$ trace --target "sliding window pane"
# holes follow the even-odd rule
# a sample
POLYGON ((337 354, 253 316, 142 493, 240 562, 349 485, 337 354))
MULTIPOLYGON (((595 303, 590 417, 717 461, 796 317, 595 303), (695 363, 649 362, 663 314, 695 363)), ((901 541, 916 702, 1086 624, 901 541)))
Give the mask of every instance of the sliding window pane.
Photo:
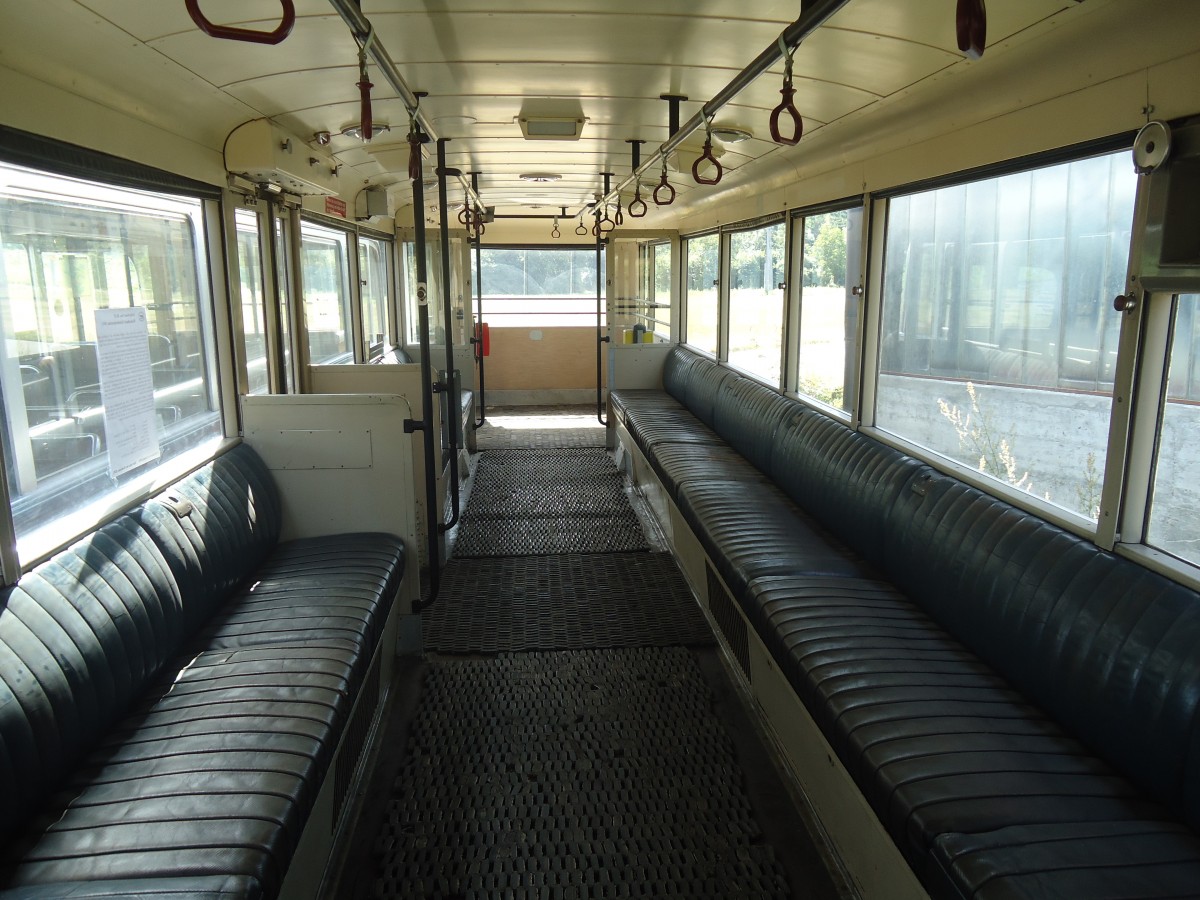
POLYGON ((224 434, 217 408, 210 299, 205 278, 202 203, 195 199, 114 188, 0 165, 0 314, 0 339, 7 471, 20 555, 28 559, 81 533, 160 465, 224 434))
POLYGON ((246 360, 249 394, 267 393, 269 389, 265 311, 263 300, 263 279, 260 238, 257 215, 247 210, 237 210, 235 216, 238 250, 239 284, 242 312, 242 336, 246 360))
POLYGON ((388 261, 391 245, 386 241, 361 235, 358 240, 360 281, 363 325, 365 334, 366 358, 371 359, 379 357, 388 337, 388 261))
POLYGON ((775 385, 780 386, 784 313, 785 223, 779 223, 751 231, 734 233, 731 237, 730 256, 729 341, 728 363, 775 385))
POLYGON ((839 410, 848 410, 856 383, 857 342, 859 303, 851 291, 859 282, 859 249, 861 241, 862 209, 856 208, 805 217, 803 221, 803 271, 801 293, 799 348, 799 393, 839 410))
POLYGON ((1192 564, 1200 564, 1200 452, 1195 438, 1200 432, 1200 294, 1177 297, 1174 317, 1167 397, 1163 411, 1155 464, 1155 475, 1148 527, 1147 543, 1192 564))
POLYGON ((310 364, 353 362, 348 271, 348 242, 346 233, 304 222, 301 228, 301 254, 305 325, 307 333, 309 360, 310 364))
POLYGON ((717 233, 686 240, 685 248, 687 263, 687 278, 685 289, 687 344, 699 350, 716 355, 718 350, 718 292, 720 237, 717 233))
POLYGON ((1008 487, 1027 492, 1092 521, 1097 515, 1108 432, 1120 315, 1110 301, 1124 286, 1136 179, 1124 152, 893 199, 890 204, 884 266, 881 361, 876 419, 878 426, 970 467, 1008 487))
POLYGON ((653 332, 667 342, 671 339, 671 246, 668 242, 653 245, 653 289, 649 294, 653 299, 653 332))

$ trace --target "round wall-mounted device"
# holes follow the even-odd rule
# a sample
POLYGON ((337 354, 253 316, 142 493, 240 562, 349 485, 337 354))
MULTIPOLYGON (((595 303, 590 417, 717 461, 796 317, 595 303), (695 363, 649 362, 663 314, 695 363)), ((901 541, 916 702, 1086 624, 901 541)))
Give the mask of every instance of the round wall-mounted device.
POLYGON ((1171 132, 1166 123, 1159 121, 1151 121, 1141 128, 1134 141, 1133 154, 1135 169, 1140 174, 1149 174, 1158 168, 1167 158, 1171 145, 1171 132))

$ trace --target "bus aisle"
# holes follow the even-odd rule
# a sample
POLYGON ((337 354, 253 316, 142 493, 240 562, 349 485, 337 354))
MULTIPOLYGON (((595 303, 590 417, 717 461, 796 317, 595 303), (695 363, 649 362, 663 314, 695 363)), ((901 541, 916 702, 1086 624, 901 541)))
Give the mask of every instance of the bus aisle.
POLYGON ((562 409, 494 412, 477 436, 480 450, 438 600, 424 615, 424 658, 405 667, 406 679, 343 880, 342 896, 392 898, 837 897, 839 893, 720 662, 713 632, 648 516, 639 517, 594 415, 562 409))

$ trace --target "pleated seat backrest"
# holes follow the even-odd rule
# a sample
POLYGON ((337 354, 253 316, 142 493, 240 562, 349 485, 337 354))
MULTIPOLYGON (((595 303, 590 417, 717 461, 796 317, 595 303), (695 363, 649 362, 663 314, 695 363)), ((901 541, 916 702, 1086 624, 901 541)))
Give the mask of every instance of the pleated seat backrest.
POLYGON ((976 488, 926 467, 890 511, 886 573, 912 600, 1080 740, 1195 827, 1200 827, 1200 594, 976 488))
POLYGON ((265 463, 249 445, 243 443, 202 467, 150 501, 140 511, 141 521, 160 547, 174 575, 180 585, 189 629, 198 628, 227 597, 259 568, 278 542, 282 518, 281 500, 265 463))
POLYGON ((13 835, 127 710, 178 651, 187 632, 181 595, 164 556, 134 514, 126 514, 41 564, 0 595, 0 839, 13 835))

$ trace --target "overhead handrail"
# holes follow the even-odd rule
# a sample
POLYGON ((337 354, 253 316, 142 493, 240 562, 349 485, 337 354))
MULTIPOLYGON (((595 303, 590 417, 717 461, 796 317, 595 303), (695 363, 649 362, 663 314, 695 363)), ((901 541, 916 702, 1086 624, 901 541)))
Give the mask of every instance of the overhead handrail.
POLYGON ((373 27, 364 41, 360 44, 358 56, 360 81, 356 82, 360 92, 360 127, 361 139, 365 142, 370 142, 373 137, 373 117, 372 112, 371 89, 375 86, 369 81, 367 66, 367 50, 374 39, 374 31, 373 27))
POLYGON ((956 12, 956 27, 958 47, 969 59, 977 60, 981 58, 984 52, 986 43, 986 12, 984 0, 958 0, 956 12))
MULTIPOLYGON (((781 59, 778 39, 773 41, 712 97, 643 163, 616 185, 604 200, 633 185, 636 179, 648 177, 659 159, 667 157, 681 146, 691 134, 703 126, 705 120, 714 118, 716 114, 781 59)), ((786 47, 796 47, 850 2, 850 0, 805 0, 799 17, 782 31, 781 36, 786 47)), ((348 2, 348 0, 334 0, 334 2, 348 2)))
MULTIPOLYGON (((423 111, 419 109, 419 95, 410 88, 381 40, 377 37, 370 44, 368 52, 390 86, 397 94, 411 115, 415 116, 422 133, 435 141, 440 135, 423 111)), ((362 36, 369 35, 373 29, 372 23, 362 12, 360 0, 330 0, 330 3, 355 35, 362 36)), ((478 190, 464 176, 459 179, 470 198, 473 208, 482 209, 484 205, 478 194, 478 190)), ((285 0, 285 6, 291 6, 292 0, 285 0)))
POLYGON ((712 149, 711 119, 705 119, 706 136, 702 155, 693 162, 692 169, 693 179, 699 184, 709 186, 718 184, 723 176, 723 167, 714 155, 712 149), (701 164, 707 161, 715 167, 715 176, 710 179, 702 177, 700 173, 701 164))
POLYGON ((793 62, 795 49, 789 50, 781 34, 777 41, 785 62, 785 71, 781 93, 783 99, 772 111, 770 118, 770 131, 772 139, 777 143, 791 146, 799 143, 803 133, 803 120, 793 101, 796 92, 793 86, 793 62), (785 114, 791 119, 792 133, 784 136, 780 129, 780 118, 785 114))
POLYGON ((199 6, 199 0, 185 0, 186 8, 195 24, 206 34, 214 38, 271 45, 277 45, 289 36, 295 24, 296 16, 293 0, 282 0, 282 19, 278 27, 269 32, 237 27, 215 25, 204 15, 199 6))
POLYGON ((668 178, 666 157, 664 156, 662 164, 662 169, 660 182, 653 192, 652 198, 657 206, 663 206, 670 205, 674 202, 676 195, 674 187, 670 185, 668 178), (665 195, 665 199, 660 199, 660 192, 665 191, 669 191, 669 195, 665 195))

